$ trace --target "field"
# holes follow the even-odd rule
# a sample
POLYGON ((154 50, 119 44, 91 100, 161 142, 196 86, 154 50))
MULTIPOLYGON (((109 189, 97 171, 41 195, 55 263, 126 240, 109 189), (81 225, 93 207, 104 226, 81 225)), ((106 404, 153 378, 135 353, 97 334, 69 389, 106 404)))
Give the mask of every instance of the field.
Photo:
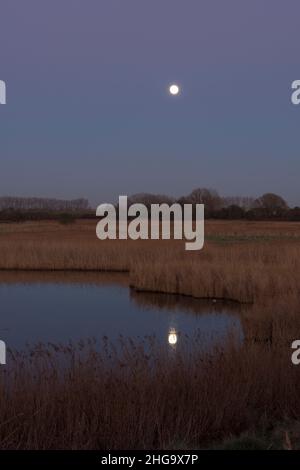
POLYGON ((121 352, 117 354, 106 339, 99 350, 92 341, 76 345, 39 345, 24 352, 11 352, 15 366, 0 370, 1 399, 0 404, 0 448, 140 449, 237 448, 300 448, 300 404, 299 400, 300 370, 291 363, 291 342, 299 337, 300 224, 287 222, 206 222, 206 247, 200 252, 186 252, 182 241, 100 241, 96 239, 94 221, 80 221, 71 225, 49 222, 0 225, 0 281, 9 282, 22 279, 24 269, 35 280, 39 270, 46 270, 49 279, 63 279, 63 270, 72 270, 79 283, 84 274, 94 279, 95 271, 120 271, 125 273, 120 279, 132 287, 133 295, 138 297, 140 292, 161 292, 186 295, 197 298, 234 300, 241 318, 244 332, 244 343, 237 342, 233 331, 226 341, 208 353, 202 350, 200 337, 187 339, 191 352, 183 358, 183 351, 170 358, 156 343, 154 338, 148 338, 149 352, 144 352, 143 345, 124 340, 121 352), (61 356, 65 365, 61 368, 61 356))
POLYGON ((281 299, 286 298, 298 300, 300 271, 300 224, 288 222, 219 222, 207 221, 205 234, 206 240, 204 249, 198 252, 186 252, 182 241, 122 241, 116 240, 98 241, 95 234, 95 222, 91 221, 78 222, 70 226, 63 226, 55 222, 12 224, 0 224, 0 270, 39 270, 128 271, 131 286, 138 290, 190 295, 199 298, 229 299, 244 303, 264 302, 274 298, 281 299))

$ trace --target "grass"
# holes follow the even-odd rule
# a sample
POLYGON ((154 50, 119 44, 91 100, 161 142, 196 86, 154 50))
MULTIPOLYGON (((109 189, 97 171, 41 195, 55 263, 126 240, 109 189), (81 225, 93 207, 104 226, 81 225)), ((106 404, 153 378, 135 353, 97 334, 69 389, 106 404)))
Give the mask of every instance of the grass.
MULTIPOLYGON (((206 237, 215 237, 214 241, 208 240, 203 250, 195 253, 185 251, 182 241, 122 241, 116 240, 103 242, 96 239, 94 221, 81 221, 71 225, 63 226, 56 222, 33 222, 0 226, 0 282, 14 282, 17 278, 22 282, 29 278, 34 281, 42 269, 49 280, 63 280, 67 275, 65 271, 72 271, 72 282, 81 282, 82 276, 94 283, 102 282, 101 271, 124 271, 122 282, 132 287, 131 294, 137 302, 143 302, 140 292, 151 296, 152 292, 185 295, 187 298, 233 300, 245 306, 240 311, 246 342, 282 342, 281 330, 288 333, 289 341, 293 341, 298 320, 299 298, 300 261, 299 224, 288 222, 237 222, 207 221, 206 226, 206 237), (225 243, 218 241, 222 237, 235 237, 235 242, 225 243), (246 236, 253 240, 240 242, 240 238, 246 236), (266 242, 263 238, 271 236, 275 238, 266 242)), ((174 302, 169 295, 168 301, 174 308, 174 302)), ((195 309, 200 309, 198 302, 195 309)))
POLYGON ((69 226, 63 226, 55 222, 32 223, 0 225, 0 270, 99 271, 128 271, 130 276, 130 285, 137 290, 181 294, 201 298, 226 299, 246 303, 264 302, 268 299, 299 296, 300 261, 300 224, 289 222, 221 222, 208 221, 206 225, 206 244, 201 252, 186 252, 182 241, 122 241, 116 240, 100 241, 96 239, 94 221, 81 221, 69 226))
POLYGON ((131 296, 135 302, 153 304, 157 307, 174 309, 177 299, 175 295, 155 296, 154 292, 186 295, 183 301, 190 312, 201 312, 199 298, 235 300, 231 307, 240 316, 244 335, 243 344, 232 334, 212 351, 204 351, 201 337, 185 338, 186 345, 170 352, 158 344, 154 338, 145 338, 141 344, 122 338, 117 349, 105 337, 100 346, 91 341, 74 345, 37 345, 22 352, 10 351, 8 367, 0 367, 0 449, 177 449, 207 448, 244 449, 300 449, 300 403, 299 398, 300 376, 298 368, 291 363, 291 344, 300 330, 299 302, 300 256, 300 224, 288 222, 237 222, 207 221, 206 226, 206 246, 201 252, 186 252, 182 241, 100 241, 96 239, 94 221, 82 221, 69 225, 49 222, 0 225, 0 282, 34 282, 40 279, 39 271, 43 270, 43 280, 62 283, 71 276, 73 282, 103 282, 101 271, 120 271, 117 280, 132 287, 131 296))
POLYGON ((205 352, 201 346, 201 335, 186 339, 187 345, 171 353, 157 344, 154 338, 146 338, 140 343, 122 339, 117 350, 105 337, 100 346, 91 340, 84 343, 65 345, 39 344, 22 352, 10 352, 10 367, 0 368, 0 449, 174 449, 180 442, 180 448, 283 448, 288 441, 293 448, 300 448, 299 422, 300 418, 300 404, 298 394, 300 383, 300 374, 296 367, 291 365, 289 350, 264 344, 239 344, 232 333, 221 347, 217 345, 213 351, 205 352))

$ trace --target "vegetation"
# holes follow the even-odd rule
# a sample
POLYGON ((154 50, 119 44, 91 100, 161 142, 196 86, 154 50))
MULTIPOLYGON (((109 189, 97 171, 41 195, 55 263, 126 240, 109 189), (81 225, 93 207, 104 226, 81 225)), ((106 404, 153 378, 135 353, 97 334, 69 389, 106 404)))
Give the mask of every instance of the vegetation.
POLYGON ((70 200, 63 200, 51 198, 40 198, 34 197, 30 198, 26 197, 0 197, 0 210, 32 211, 84 211, 89 209, 89 204, 88 200, 82 198, 78 199, 70 200))
POLYGON ((95 215, 94 211, 89 210, 83 211, 60 211, 38 210, 21 210, 8 209, 0 211, 0 223, 21 222, 35 221, 52 220, 56 220, 61 222, 66 219, 74 221, 78 219, 94 219, 95 215))
MULTIPOLYGON (((34 281, 38 270, 46 270, 47 279, 63 279, 65 270, 72 270, 77 282, 81 282, 84 270, 90 280, 102 277, 100 271, 127 271, 126 281, 133 287, 131 292, 134 302, 144 302, 140 291, 147 291, 148 301, 157 302, 151 291, 214 299, 235 299, 243 330, 243 341, 233 330, 226 340, 207 350, 199 333, 190 339, 179 334, 177 347, 172 349, 162 346, 151 336, 137 343, 121 337, 118 345, 111 345, 106 337, 100 344, 92 340, 68 345, 39 344, 22 352, 10 351, 8 357, 9 367, 0 368, 0 449, 157 449, 226 448, 300 449, 300 403, 298 397, 300 377, 298 368, 291 363, 291 344, 300 328, 299 304, 300 248, 300 225, 294 222, 210 221, 206 223, 206 245, 204 250, 194 253, 184 251, 183 241, 131 241, 109 240, 101 242, 95 238, 95 221, 81 220, 70 224, 62 224, 55 221, 32 222, 0 225, 0 278, 6 282, 25 279, 24 269, 34 281)), ((166 296, 165 302, 172 307, 173 296, 166 296)), ((186 297, 194 310, 193 298, 186 297)))
MULTIPOLYGON (((149 210, 150 204, 166 204, 171 205, 174 203, 195 205, 201 203, 205 205, 205 213, 206 219, 253 220, 279 220, 300 221, 300 207, 290 208, 286 202, 281 196, 271 193, 267 193, 256 199, 251 197, 221 197, 218 192, 212 189, 202 188, 197 188, 188 195, 177 199, 166 195, 143 193, 131 195, 128 199, 128 204, 143 203, 149 210)), ((84 199, 68 200, 63 200, 40 198, 26 198, 0 197, 0 222, 20 222, 34 220, 59 220, 64 217, 76 219, 87 218, 96 218, 95 211, 90 208, 88 200, 84 199)))
POLYGON ((131 196, 130 201, 135 202, 143 202, 147 207, 152 203, 166 203, 170 205, 175 202, 182 204, 205 204, 205 214, 206 218, 215 219, 233 220, 237 219, 254 220, 300 220, 300 207, 290 208, 286 202, 281 196, 271 193, 267 193, 256 199, 249 197, 221 197, 218 192, 212 189, 202 188, 197 188, 188 195, 180 197, 179 199, 171 198, 167 196, 162 196, 150 194, 138 194, 131 196))
POLYGON ((95 236, 95 224, 91 221, 82 221, 66 226, 53 222, 17 224, 5 224, 0 232, 0 269, 13 270, 60 270, 129 271, 131 286, 138 290, 190 295, 199 298, 230 299, 242 302, 259 302, 272 298, 299 297, 300 259, 300 226, 296 223, 206 222, 206 246, 201 252, 185 252, 182 241, 174 240, 167 241, 97 240, 95 236))
POLYGON ((291 364, 288 350, 266 344, 248 343, 241 345, 232 332, 223 346, 215 346, 214 350, 204 351, 200 336, 182 339, 179 350, 168 351, 157 345, 155 338, 146 338, 139 343, 121 338, 117 348, 112 346, 105 337, 100 345, 91 340, 74 345, 39 344, 22 352, 9 352, 9 367, 0 369, 1 398, 0 403, 0 449, 149 449, 202 448, 220 446, 226 448, 266 448, 266 440, 248 436, 269 434, 268 448, 283 448, 288 434, 290 446, 299 447, 300 441, 299 433, 294 432, 296 423, 300 418, 300 405, 298 397, 300 382, 299 371, 291 364))

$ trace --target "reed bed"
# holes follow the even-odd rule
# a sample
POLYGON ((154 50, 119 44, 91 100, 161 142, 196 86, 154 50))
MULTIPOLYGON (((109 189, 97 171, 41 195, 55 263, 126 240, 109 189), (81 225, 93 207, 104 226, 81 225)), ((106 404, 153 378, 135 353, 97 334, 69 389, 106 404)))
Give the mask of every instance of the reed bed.
MULTIPOLYGON (((179 350, 168 351, 159 346, 154 338, 146 338, 138 344, 131 340, 120 339, 119 348, 114 348, 105 337, 101 347, 91 340, 84 343, 65 345, 39 344, 22 352, 11 352, 9 356, 10 367, 0 369, 0 449, 175 449, 208 448, 233 436, 271 433, 281 425, 283 430, 300 419, 300 404, 298 394, 300 383, 300 373, 290 362, 290 350, 263 344, 241 344, 232 332, 223 345, 217 345, 210 351, 203 350, 200 336, 182 339, 179 350), (187 347, 182 347, 185 340, 187 347)), ((269 446, 274 448, 275 443, 269 442, 269 446)))
POLYGON ((129 267, 129 258, 131 253, 121 249, 119 244, 107 244, 105 249, 101 249, 97 241, 84 243, 83 241, 69 240, 64 240, 48 241, 44 240, 36 241, 26 241, 17 242, 7 241, 0 241, 0 269, 4 270, 57 271, 128 271, 129 267))
POLYGON ((131 285, 139 290, 162 292, 188 295, 199 298, 207 298, 233 300, 246 303, 254 303, 266 298, 278 298, 288 295, 300 295, 300 244, 272 242, 274 243, 250 243, 226 245, 208 244, 204 250, 196 254, 191 254, 170 248, 163 251, 158 258, 155 254, 145 252, 132 266, 130 270, 131 285))
POLYGON ((55 223, 0 225, 0 281, 10 283, 17 279, 22 282, 39 278, 38 271, 45 270, 46 279, 64 282, 68 275, 62 271, 71 271, 73 282, 82 282, 85 270, 90 281, 97 283, 102 271, 125 271, 121 281, 132 286, 131 296, 135 302, 160 303, 162 308, 174 308, 175 295, 157 298, 152 292, 184 294, 190 312, 199 311, 192 298, 237 300, 233 308, 240 316, 244 335, 243 342, 234 332, 207 351, 203 346, 205 342, 200 335, 190 338, 179 336, 177 348, 165 348, 151 336, 138 343, 121 337, 118 345, 112 345, 106 337, 99 345, 92 340, 69 345, 39 344, 20 352, 9 351, 8 366, 0 367, 0 449, 184 449, 212 447, 237 436, 272 435, 262 448, 300 448, 300 403, 299 399, 300 375, 298 368, 291 363, 291 344, 300 329, 299 303, 300 249, 298 223, 229 223, 213 222, 207 224, 207 243, 201 252, 186 252, 181 241, 99 241, 95 239, 95 223, 81 222, 67 228, 55 223))
POLYGON ((267 298, 280 298, 287 295, 299 296, 300 262, 300 243, 297 238, 300 234, 300 225, 293 223, 260 223, 243 223, 224 224, 213 222, 207 226, 208 241, 201 252, 188 252, 184 250, 184 243, 180 241, 150 241, 114 240, 100 241, 96 239, 95 224, 84 222, 67 229, 54 223, 18 224, 8 225, 0 230, 0 270, 97 271, 129 271, 130 285, 137 290, 189 295, 198 298, 209 298, 233 300, 248 303, 257 302, 267 298), (245 225, 249 230, 247 239, 241 240, 245 233, 245 225))

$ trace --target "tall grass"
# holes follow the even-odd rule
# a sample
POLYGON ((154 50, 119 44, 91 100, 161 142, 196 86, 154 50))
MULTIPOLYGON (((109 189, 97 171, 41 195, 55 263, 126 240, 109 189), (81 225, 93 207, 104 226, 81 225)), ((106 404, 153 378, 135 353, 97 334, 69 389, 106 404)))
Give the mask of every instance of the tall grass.
POLYGON ((209 352, 203 350, 200 336, 186 339, 188 343, 174 351, 168 351, 158 345, 154 338, 149 338, 140 343, 122 339, 117 350, 104 338, 101 349, 91 341, 74 345, 39 345, 24 352, 12 352, 9 356, 10 367, 0 369, 0 449, 166 449, 207 447, 230 436, 237 436, 242 433, 267 432, 279 423, 300 419, 300 403, 298 395, 300 375, 296 367, 291 365, 289 349, 253 343, 241 345, 232 333, 222 347, 217 345, 209 352))
POLYGON ((259 223, 229 224, 212 223, 207 229, 208 234, 220 240, 230 235, 231 242, 208 241, 201 252, 186 252, 182 241, 122 241, 116 240, 100 241, 96 239, 95 227, 92 223, 76 223, 73 227, 62 227, 54 223, 18 226, 13 232, 13 226, 6 227, 6 232, 0 233, 0 270, 36 270, 129 271, 131 286, 138 290, 182 294, 203 298, 231 299, 241 302, 255 302, 290 295, 299 297, 300 261, 300 244, 297 237, 300 233, 300 226, 293 223, 273 223, 273 237, 266 241, 271 234, 272 223, 263 223, 260 229, 259 223), (245 232, 245 225, 249 230, 247 241, 240 242, 241 237, 245 232))
POLYGON ((299 295, 300 291, 300 245, 292 243, 273 243, 259 243, 235 244, 227 246, 208 244, 204 250, 196 254, 189 254, 173 248, 162 250, 159 257, 156 253, 146 252, 132 265, 130 270, 132 286, 139 290, 154 291, 189 295, 200 298, 230 299, 242 302, 257 302, 267 298, 271 299, 289 295, 299 295))
MULTIPOLYGON (((300 329, 299 302, 300 252, 298 224, 208 223, 207 231, 210 239, 202 252, 185 253, 183 243, 176 241, 139 242, 99 241, 95 239, 94 225, 86 222, 65 227, 52 223, 0 226, 0 280, 7 282, 18 279, 23 282, 28 278, 21 270, 47 270, 47 280, 65 280, 63 270, 71 270, 75 282, 82 282, 82 271, 95 271, 87 276, 95 283, 101 271, 127 271, 129 277, 121 282, 131 283, 133 301, 144 302, 140 291, 147 291, 147 304, 159 302, 151 292, 175 293, 193 297, 232 299, 249 304, 237 308, 241 318, 244 335, 243 344, 232 332, 224 342, 209 350, 204 350, 202 337, 180 338, 176 349, 167 349, 156 342, 155 338, 146 338, 140 343, 122 339, 117 347, 109 343, 106 337, 100 345, 92 342, 65 345, 39 344, 22 352, 11 351, 8 355, 8 366, 0 368, 0 449, 166 449, 206 447, 233 436, 270 433, 282 426, 282 436, 287 436, 287 427, 300 420, 300 403, 298 395, 300 384, 300 371, 291 362, 291 344, 300 329)), ((174 307, 173 297, 167 295, 162 306, 174 307)), ((190 311, 198 310, 191 298, 188 304, 190 311)), ((30 273, 30 279, 34 281, 39 273, 30 273)), ((293 448, 300 444, 300 442, 290 442, 293 448)))

